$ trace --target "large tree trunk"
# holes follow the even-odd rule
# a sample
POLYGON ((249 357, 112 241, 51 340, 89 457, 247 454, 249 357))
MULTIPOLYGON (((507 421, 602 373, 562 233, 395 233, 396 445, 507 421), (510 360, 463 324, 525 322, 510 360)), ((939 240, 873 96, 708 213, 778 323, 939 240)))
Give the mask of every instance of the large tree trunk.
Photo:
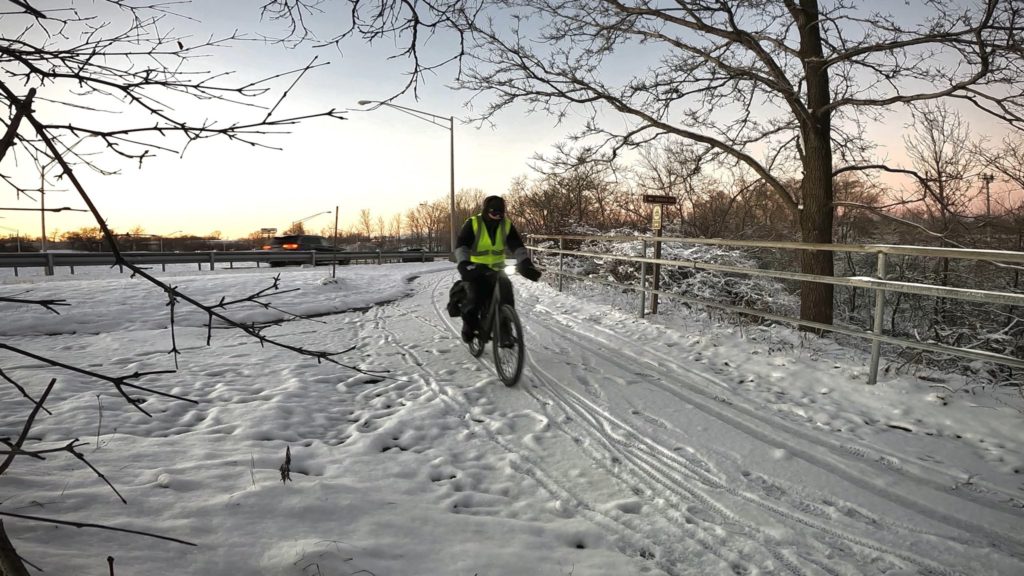
MULTIPOLYGON (((805 172, 802 186, 803 208, 800 215, 801 237, 804 243, 832 243, 831 237, 833 220, 831 166, 831 162, 820 159, 816 162, 808 162, 807 168, 816 168, 805 172)), ((833 301, 834 285, 815 282, 802 282, 801 287, 801 319, 831 325, 833 321, 833 301)), ((802 273, 830 277, 834 275, 833 252, 824 250, 802 250, 801 269, 802 273)), ((811 155, 810 144, 807 156, 811 155)))
MULTIPOLYGON (((823 65, 822 43, 816 0, 801 0, 801 11, 796 17, 801 29, 801 59, 804 63, 807 87, 807 109, 810 117, 801 120, 804 149, 804 173, 801 187, 802 207, 800 214, 801 237, 804 243, 832 243, 833 217, 833 194, 830 113, 828 106, 831 102, 828 71, 823 65)), ((833 285, 814 282, 803 282, 801 286, 801 319, 831 325, 833 321, 833 285)), ((803 250, 800 269, 804 273, 830 277, 834 275, 833 252, 803 250)))

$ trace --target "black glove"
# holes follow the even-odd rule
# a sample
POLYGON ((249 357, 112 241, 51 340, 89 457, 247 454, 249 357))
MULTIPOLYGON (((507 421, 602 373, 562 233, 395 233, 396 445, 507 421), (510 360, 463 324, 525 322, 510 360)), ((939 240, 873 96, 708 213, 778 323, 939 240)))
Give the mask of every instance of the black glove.
POLYGON ((534 266, 531 259, 526 259, 517 265, 517 272, 524 277, 529 280, 534 282, 538 281, 542 274, 542 272, 534 266))
POLYGON ((461 278, 464 281, 474 281, 482 276, 482 272, 477 265, 469 261, 462 261, 458 263, 457 268, 461 278))

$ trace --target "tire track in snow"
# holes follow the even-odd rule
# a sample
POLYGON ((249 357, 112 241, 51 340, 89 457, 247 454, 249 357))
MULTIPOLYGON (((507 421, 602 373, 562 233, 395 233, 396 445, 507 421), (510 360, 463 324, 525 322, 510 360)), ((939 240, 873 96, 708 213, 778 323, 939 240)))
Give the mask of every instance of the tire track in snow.
MULTIPOLYGON (((848 453, 858 457, 857 463, 878 464, 871 472, 876 473, 883 470, 896 473, 917 484, 924 484, 935 490, 1003 514, 1016 513, 1015 496, 987 485, 982 490, 953 492, 952 481, 945 483, 935 478, 937 474, 946 475, 945 470, 925 467, 920 471, 914 471, 897 457, 863 445, 855 446, 856 441, 838 442, 817 434, 809 433, 798 424, 780 423, 775 417, 765 416, 757 408, 727 399, 717 394, 709 394, 708 390, 687 380, 676 378, 669 378, 687 390, 722 403, 733 405, 743 414, 743 420, 756 420, 771 428, 784 428, 788 434, 815 445, 820 446, 835 454, 848 453)), ((606 337, 615 339, 627 346, 622 352, 641 362, 661 369, 663 373, 673 371, 687 374, 708 384, 715 389, 729 389, 728 385, 724 384, 709 374, 692 368, 687 364, 656 350, 646 351, 665 364, 657 364, 650 358, 628 353, 630 348, 635 348, 637 344, 602 326, 594 324, 589 326, 602 332, 606 337)), ((1019 540, 1010 547, 1016 549, 1018 554, 1024 551, 1024 540, 1019 540)), ((573 329, 579 323, 564 317, 562 325, 573 329)), ((565 316, 540 305, 539 310, 559 316, 565 316)), ((618 350, 614 345, 587 334, 592 338, 618 350)), ((954 517, 949 516, 942 519, 945 523, 954 517)), ((657 384, 664 386, 666 381, 662 379, 657 384)), ((970 530, 980 529, 978 526, 969 526, 970 530)), ((976 480, 976 484, 983 485, 982 480, 976 480)), ((884 488, 874 483, 875 488, 884 488)), ((848 465, 849 459, 843 459, 848 465)))
MULTIPOLYGON (((793 433, 789 426, 782 427, 755 413, 738 416, 733 414, 738 408, 714 392, 700 389, 678 377, 677 373, 690 374, 708 380, 708 376, 692 370, 666 355, 644 349, 644 354, 653 353, 666 364, 659 364, 646 357, 633 354, 638 344, 601 326, 595 326, 615 341, 610 343, 577 328, 578 323, 575 319, 537 305, 538 310, 552 316, 551 327, 542 322, 528 321, 525 325, 559 334, 565 330, 573 330, 572 342, 577 346, 588 351, 593 357, 602 359, 624 373, 636 372, 636 365, 620 360, 619 356, 624 355, 648 366, 651 378, 649 384, 663 390, 712 417, 757 439, 775 438, 782 431, 787 437, 793 433), (684 391, 668 383, 680 384, 684 391)), ((881 487, 867 477, 847 472, 847 467, 854 463, 843 457, 840 449, 838 458, 820 458, 805 449, 797 449, 795 455, 816 466, 863 488, 885 493, 888 499, 927 517, 931 517, 971 535, 968 539, 961 538, 958 543, 964 546, 995 544, 997 548, 1019 559, 1019 545, 991 529, 960 520, 943 511, 931 509, 924 503, 888 490, 877 490, 881 487), (977 529, 990 538, 988 544, 977 537, 977 529)), ((857 536, 836 530, 816 519, 788 511, 773 503, 732 488, 727 484, 719 488, 788 520, 819 531, 831 538, 837 538, 866 549, 908 562, 930 573, 946 574, 952 572, 927 559, 880 544, 871 538, 857 536)), ((579 409, 601 412, 602 408, 590 402, 583 396, 574 392, 571 401, 585 407, 579 409)), ((888 523, 896 529, 928 537, 936 534, 910 526, 888 523)), ((560 386, 564 391, 570 389, 549 376, 549 386, 560 386)), ((819 506, 805 501, 803 508, 813 512, 819 506)), ((777 446, 786 448, 793 454, 792 445, 776 441, 777 446)), ((797 435, 802 440, 811 440, 805 432, 797 435)))
MULTIPOLYGON (((784 520, 810 528, 827 536, 923 569, 929 573, 953 575, 960 574, 918 556, 892 549, 877 542, 838 530, 733 487, 727 482, 707 474, 699 475, 698 481, 701 486, 690 486, 675 467, 681 462, 672 451, 647 440, 622 421, 545 372, 542 367, 531 361, 531 367, 544 375, 544 381, 554 394, 577 415, 594 423, 593 429, 619 458, 632 464, 639 479, 658 486, 679 500, 689 499, 706 507, 723 520, 740 526, 765 548, 769 554, 795 574, 805 573, 794 560, 772 543, 773 537, 730 511, 707 494, 705 490, 713 490, 754 505, 784 520), (624 433, 608 434, 608 429, 628 430, 634 441, 627 443, 616 438, 624 433), (667 456, 666 462, 657 461, 656 455, 667 456), (617 447, 632 448, 632 452, 617 447)), ((616 363, 607 350, 592 347, 578 336, 574 341, 576 346, 626 371, 630 366, 616 363)), ((799 558, 829 573, 834 573, 828 566, 829 558, 808 556, 801 554, 799 558)), ((682 463, 684 470, 693 471, 692 463, 682 463)), ((831 545, 821 544, 820 552, 827 552, 831 545)), ((853 566, 860 559, 853 559, 853 566)))
MULTIPOLYGON (((640 526, 633 526, 623 518, 617 518, 599 509, 578 493, 550 475, 535 459, 486 426, 486 420, 477 420, 471 416, 474 407, 465 398, 446 389, 441 384, 438 377, 411 347, 404 345, 396 333, 388 327, 387 308, 395 309, 393 305, 374 309, 374 333, 383 334, 385 343, 401 351, 411 369, 417 372, 422 380, 438 400, 444 403, 469 431, 479 433, 514 457, 512 469, 531 478, 557 501, 568 502, 575 512, 606 532, 616 536, 620 552, 639 559, 652 560, 665 572, 674 576, 682 576, 688 572, 679 570, 684 565, 687 557, 673 558, 674 563, 662 558, 652 558, 648 551, 659 547, 640 526)), ((447 291, 439 298, 439 289, 445 285, 443 277, 435 282, 429 291, 430 300, 437 317, 442 319, 443 327, 414 313, 410 314, 414 319, 456 338, 458 332, 440 303, 447 299, 447 291)), ((471 358, 466 350, 467 360, 483 361, 471 358)), ((457 347, 465 350, 460 340, 457 347)))
MULTIPOLYGON (((916 566, 930 573, 954 575, 958 574, 919 557, 894 551, 876 543, 813 523, 766 501, 744 495, 707 471, 710 467, 708 463, 695 464, 678 456, 674 451, 645 440, 639 433, 596 403, 603 395, 593 393, 594 386, 581 383, 591 399, 579 394, 549 374, 532 358, 527 341, 527 361, 531 371, 526 375, 539 376, 547 391, 555 397, 557 406, 588 426, 582 426, 590 442, 576 443, 599 467, 625 484, 646 485, 655 499, 659 497, 685 504, 677 509, 660 510, 670 522, 694 526, 694 516, 708 524, 706 514, 710 513, 724 524, 742 527, 739 531, 765 550, 767 554, 793 574, 802 576, 806 573, 795 560, 770 542, 771 537, 755 526, 743 521, 701 491, 690 487, 687 481, 696 481, 711 490, 724 492, 748 501, 790 521, 810 527, 830 537, 916 566), (624 470, 622 464, 633 466, 633 472, 624 470), (598 444, 602 449, 592 448, 590 444, 598 444), (695 513, 693 504, 699 505, 695 513)), ((720 534, 689 536, 715 556, 732 566, 735 573, 746 573, 750 568, 728 557, 719 544, 720 534)), ((830 559, 826 557, 832 545, 826 543, 819 546, 820 557, 808 556, 804 550, 797 558, 828 574, 840 574, 829 566, 830 559)), ((631 373, 630 367, 613 361, 616 351, 589 348, 589 357, 614 363, 622 372, 631 373)), ((542 408, 552 405, 521 382, 521 386, 542 408)), ((561 318, 557 323, 567 329, 575 324, 571 319, 561 318)), ((560 425, 564 433, 577 439, 580 435, 569 430, 567 425, 560 425)), ((525 322, 528 332, 540 323, 525 322)), ((594 365, 586 358, 581 358, 580 366, 594 365)), ((572 339, 576 348, 584 346, 579 339, 572 339)), ((435 310, 444 315, 438 306, 435 292, 435 310)), ((567 350, 562 350, 559 356, 563 358, 567 350)), ((480 362, 490 368, 481 358, 480 362)), ((859 557, 854 564, 864 559, 859 557)))
MULTIPOLYGON (((529 349, 532 338, 527 340, 528 367, 520 386, 561 434, 576 439, 579 451, 621 484, 648 488, 635 494, 649 502, 666 501, 644 509, 644 515, 656 514, 678 529, 666 534, 650 534, 650 527, 629 517, 600 510, 601 506, 572 488, 572 480, 558 477, 558 472, 530 455, 529 449, 488 428, 483 420, 463 419, 469 429, 484 433, 491 441, 518 458, 517 470, 535 479, 551 496, 571 502, 586 519, 623 538, 625 553, 647 558, 641 551, 653 547, 661 552, 656 561, 659 567, 672 574, 684 573, 677 567, 693 563, 692 552, 677 543, 680 538, 694 543, 739 574, 758 572, 758 563, 737 562, 730 550, 743 548, 746 555, 752 545, 794 574, 816 573, 833 574, 862 573, 860 565, 871 554, 890 558, 889 564, 914 566, 927 574, 959 574, 911 553, 894 550, 873 540, 831 527, 821 506, 798 499, 795 504, 772 497, 770 485, 761 497, 730 486, 729 480, 698 456, 688 459, 663 446, 647 439, 619 417, 611 415, 601 395, 585 389, 586 397, 544 371, 529 349), (819 532, 825 540, 806 542, 803 549, 780 548, 774 541, 774 536, 745 521, 709 495, 755 506, 789 523, 819 532), (836 569, 835 547, 846 555, 845 569, 836 569), (743 542, 721 546, 722 538, 741 538, 743 542), (557 411, 575 417, 565 423, 552 413, 557 411), (536 379, 538 388, 529 386, 536 379)), ((693 384, 696 400, 667 384, 679 378, 670 371, 692 373, 677 366, 677 361, 662 356, 669 364, 660 365, 642 357, 632 356, 650 367, 644 379, 668 388, 674 396, 727 424, 757 422, 735 428, 744 432, 775 431, 780 423, 733 414, 722 418, 722 412, 736 408, 722 405, 725 399, 693 384)), ((564 330, 574 331, 573 345, 587 354, 580 365, 593 367, 619 354, 628 354, 637 344, 620 337, 617 345, 577 330, 574 318, 555 318, 556 329, 530 319, 525 322, 529 332, 538 327, 561 335, 551 342, 564 340, 564 330)), ((411 310, 402 313, 456 341, 457 348, 464 349, 457 336, 458 330, 444 308, 449 278, 438 279, 428 291, 434 315, 431 319, 411 310)), ((473 405, 456 390, 446 389, 428 369, 427 386, 457 414, 473 414, 473 405)), ((429 365, 412 350, 404 351, 419 372, 429 365)), ((624 374, 636 373, 636 367, 612 360, 612 367, 624 374)), ((831 473, 846 460, 840 458, 822 467, 831 473)), ((490 373, 494 373, 489 361, 476 359, 490 373)), ((902 527, 915 534, 934 535, 925 531, 902 527)), ((402 346, 392 332, 391 345, 402 346)), ((746 477, 744 484, 754 485, 754 481, 746 477)), ((634 409, 633 416, 645 416, 634 409)))
MULTIPOLYGON (((670 508, 658 510, 671 525, 688 527, 693 531, 699 531, 697 535, 682 533, 657 537, 658 549, 671 553, 676 562, 659 565, 668 571, 685 564, 688 558, 686 551, 674 550, 677 536, 693 540, 721 562, 729 566, 734 574, 749 574, 755 569, 751 564, 737 559, 720 545, 721 535, 718 531, 711 533, 701 525, 719 526, 706 520, 708 511, 735 531, 750 535, 757 533, 758 537, 746 543, 749 552, 749 545, 763 546, 763 535, 751 526, 743 526, 737 517, 719 506, 712 500, 699 493, 680 494, 672 488, 685 482, 671 482, 677 474, 688 475, 691 480, 707 481, 697 471, 707 471, 708 465, 702 461, 695 464, 660 446, 656 450, 662 457, 682 463, 680 467, 672 469, 661 464, 653 453, 637 456, 621 448, 650 451, 651 445, 629 440, 640 437, 635 431, 614 418, 605 410, 582 398, 594 408, 596 412, 607 417, 606 421, 592 418, 591 413, 556 392, 557 407, 567 413, 571 413, 581 420, 590 420, 590 425, 582 427, 590 435, 589 442, 579 441, 579 435, 553 417, 549 418, 566 436, 577 440, 576 444, 596 464, 605 470, 608 475, 627 485, 646 484, 642 480, 655 480, 664 489, 660 495, 653 489, 647 500, 668 495, 675 498, 689 498, 691 505, 684 511, 670 508), (635 475, 624 475, 620 465, 624 462, 634 462, 638 460, 643 460, 650 469, 660 469, 663 474, 642 474, 640 483, 635 475), (603 444, 604 450, 591 448, 589 443, 603 444), (694 510, 693 503, 703 506, 694 510)), ((769 546, 764 548, 768 555, 794 575, 803 576, 807 573, 791 558, 775 548, 769 546)), ((434 309, 445 321, 452 333, 459 332, 441 307, 436 284, 432 291, 434 309)), ((546 413, 554 403, 543 398, 526 386, 525 379, 519 385, 546 413)), ((571 390, 558 384, 557 380, 548 375, 544 380, 550 393, 561 388, 574 394, 571 390)), ((581 382, 588 394, 597 401, 603 396, 597 387, 581 382)), ((575 494, 572 498, 593 510, 599 506, 575 494)), ((812 563, 827 574, 839 574, 820 561, 812 563)), ((523 457, 523 452, 495 438, 502 447, 523 457)), ((539 371, 544 372, 530 357, 529 346, 527 342, 527 363, 539 371)), ((489 371, 493 368, 481 356, 475 359, 489 371)), ((711 484, 720 487, 725 484, 717 480, 711 484)), ((560 485, 563 491, 569 492, 564 486, 560 485)))
MULTIPOLYGON (((975 537, 964 545, 977 545, 979 535, 984 535, 1001 550, 1019 558, 1024 558, 1024 540, 1008 538, 1006 534, 1020 534, 1013 529, 1002 531, 975 523, 949 512, 936 509, 907 495, 924 485, 949 497, 980 505, 1004 515, 1020 515, 1007 504, 980 497, 977 493, 953 490, 933 477, 915 474, 900 466, 886 465, 885 461, 896 461, 890 455, 877 458, 878 467, 871 466, 870 447, 854 446, 856 441, 840 442, 763 414, 755 408, 738 401, 728 399, 678 375, 683 374, 707 383, 719 390, 727 387, 711 376, 654 349, 645 349, 645 357, 630 352, 637 347, 634 342, 597 324, 587 325, 620 344, 608 342, 587 333, 576 331, 577 321, 538 305, 538 310, 561 317, 559 324, 576 332, 589 340, 650 367, 658 376, 647 382, 707 414, 769 444, 783 432, 790 442, 774 442, 774 447, 786 449, 790 453, 855 485, 870 491, 882 494, 888 499, 923 516, 953 527, 975 537), (913 484, 902 484, 907 489, 898 491, 872 479, 883 471, 896 474, 913 484), (804 446, 797 446, 792 440, 799 440, 804 446)), ((903 529, 930 536, 934 534, 904 525, 903 529)), ((600 354, 606 358, 609 352, 602 350, 600 354)), ((620 366, 632 366, 620 361, 620 366)))
MULTIPOLYGON (((559 405, 571 411, 578 419, 588 422, 592 441, 603 445, 605 452, 593 451, 595 461, 600 465, 607 459, 600 456, 611 454, 614 463, 628 463, 633 470, 625 470, 620 467, 606 468, 611 475, 628 478, 631 483, 647 485, 654 498, 676 503, 679 509, 661 510, 665 514, 683 519, 686 523, 693 523, 693 515, 700 521, 710 523, 706 515, 709 511, 720 523, 732 526, 731 534, 741 534, 764 549, 767 554, 794 574, 806 574, 796 561, 770 542, 772 538, 757 527, 743 520, 691 483, 695 482, 708 490, 727 493, 732 493, 725 480, 709 473, 710 465, 683 459, 674 451, 647 440, 630 426, 584 396, 564 385, 531 358, 530 364, 534 372, 539 374, 549 393, 557 398, 559 405)), ((820 560, 801 557, 829 574, 839 574, 820 560)), ((607 355, 591 350, 594 356, 607 359, 607 355)), ((577 347, 586 347, 576 340, 577 347)))

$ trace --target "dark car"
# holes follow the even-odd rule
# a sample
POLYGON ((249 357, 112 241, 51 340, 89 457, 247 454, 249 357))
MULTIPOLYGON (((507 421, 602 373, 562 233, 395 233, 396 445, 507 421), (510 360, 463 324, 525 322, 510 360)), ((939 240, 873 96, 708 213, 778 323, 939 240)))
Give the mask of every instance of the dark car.
MULTIPOLYGON (((314 235, 287 235, 272 238, 269 243, 263 246, 262 249, 268 251, 297 252, 309 251, 334 253, 343 251, 333 247, 328 239, 322 236, 314 235)), ((270 261, 270 266, 281 266, 289 264, 302 264, 298 261, 270 261)), ((337 262, 340 264, 348 264, 347 260, 337 262)))
POLYGON ((399 250, 403 253, 401 258, 401 262, 433 262, 433 257, 426 255, 426 249, 421 247, 410 247, 399 250))

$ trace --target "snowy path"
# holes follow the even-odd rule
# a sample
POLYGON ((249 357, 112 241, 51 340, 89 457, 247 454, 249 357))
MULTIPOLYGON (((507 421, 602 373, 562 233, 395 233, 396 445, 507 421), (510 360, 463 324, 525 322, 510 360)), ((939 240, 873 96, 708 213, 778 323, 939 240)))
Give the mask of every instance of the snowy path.
MULTIPOLYGON (((526 329, 528 362, 519 386, 507 388, 493 375, 489 350, 477 361, 458 338, 458 321, 444 313, 452 267, 439 264, 347 267, 336 282, 325 281, 322 270, 282 271, 286 293, 275 306, 316 317, 315 321, 286 321, 270 330, 275 338, 317 349, 353 349, 345 358, 381 375, 358 374, 260 345, 234 331, 216 331, 213 346, 206 346, 201 316, 182 312, 177 341, 184 352, 180 373, 147 382, 199 404, 151 399, 152 419, 130 409, 95 381, 63 374, 49 404, 55 412, 33 428, 39 442, 60 445, 75 436, 98 444, 85 452, 130 501, 122 506, 91 472, 72 459, 16 460, 15 473, 0 478, 0 510, 101 523, 185 538, 200 545, 190 549, 128 535, 6 521, 20 553, 53 574, 101 574, 108 554, 118 559, 118 574, 417 575, 725 575, 1024 574, 1024 501, 1019 414, 951 396, 939 403, 904 380, 867 389, 859 364, 825 342, 799 343, 791 332, 730 333, 689 320, 659 326, 516 278, 517 304, 526 329), (286 446, 292 451, 292 482, 282 486, 278 472, 286 446)), ((18 280, 39 297, 67 296, 75 305, 59 317, 40 310, 1 311, 0 340, 32 350, 49 351, 72 363, 118 374, 167 367, 166 309, 146 284, 121 278, 66 278, 55 281, 18 280)), ((214 302, 223 294, 246 294, 265 285, 267 273, 258 270, 214 275, 180 275, 174 281, 214 302)), ((13 436, 27 405, 11 387, 0 387, 0 436, 13 436)), ((49 379, 52 370, 0 355, 4 373, 34 386, 49 379)), ((273 320, 273 312, 256 308, 238 314, 247 320, 273 320)))
MULTIPOLYGON (((680 345, 645 338, 644 325, 628 332, 619 318, 603 327, 599 318, 575 319, 569 301, 541 304, 535 295, 522 294, 519 303, 528 337, 529 363, 519 389, 506 390, 493 378, 485 397, 464 395, 465 374, 403 345, 425 325, 454 338, 457 327, 443 311, 451 276, 420 279, 425 287, 410 298, 375 310, 375 329, 388 333, 389 344, 403 349, 412 369, 419 367, 431 388, 456 412, 467 412, 493 442, 516 457, 518 471, 536 480, 567 513, 578 514, 606 530, 624 552, 652 559, 668 574, 717 573, 726 565, 735 573, 853 574, 868 568, 880 574, 905 569, 914 573, 971 574, 976 566, 1001 558, 1000 574, 1021 570, 1024 545, 1020 512, 998 495, 951 489, 956 480, 931 467, 903 465, 899 459, 852 440, 842 442, 734 398, 720 376, 680 345)), ((455 362, 470 363, 456 347, 455 362)), ((479 360, 489 376, 489 354, 479 360)))

